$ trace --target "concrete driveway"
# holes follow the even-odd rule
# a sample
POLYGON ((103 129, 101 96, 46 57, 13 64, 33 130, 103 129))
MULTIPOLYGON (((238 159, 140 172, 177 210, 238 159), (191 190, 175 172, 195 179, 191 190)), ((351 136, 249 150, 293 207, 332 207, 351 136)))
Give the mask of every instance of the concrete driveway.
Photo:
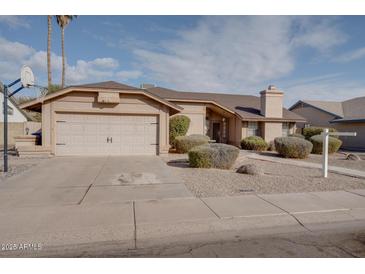
POLYGON ((296 193, 198 198, 192 196, 175 172, 175 168, 167 166, 159 157, 61 157, 43 161, 37 166, 17 176, 12 177, 0 183, 0 256, 69 256, 73 254, 84 257, 96 252, 97 256, 106 256, 110 254, 110 249, 125 252, 129 255, 162 245, 162 250, 168 246, 195 243, 201 246, 207 242, 220 240, 225 241, 250 234, 254 235, 276 231, 281 233, 315 231, 334 224, 347 227, 350 222, 365 228, 365 191, 360 190, 308 193, 296 193), (39 249, 20 249, 24 244, 42 247, 39 249))
POLYGON ((59 157, 46 160, 35 167, 19 175, 10 178, 0 183, 0 208, 34 206, 47 206, 81 204, 93 204, 139 200, 163 199, 192 196, 183 183, 175 174, 173 168, 169 167, 158 156, 142 156, 116 157, 109 156, 105 157, 59 157))

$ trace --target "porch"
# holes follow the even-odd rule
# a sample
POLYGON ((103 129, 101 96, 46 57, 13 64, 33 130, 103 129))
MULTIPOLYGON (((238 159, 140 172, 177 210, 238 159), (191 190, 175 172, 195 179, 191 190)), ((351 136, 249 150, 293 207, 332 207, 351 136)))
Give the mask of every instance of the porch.
POLYGON ((213 105, 207 105, 206 108, 205 130, 205 134, 217 143, 229 143, 230 139, 229 132, 229 128, 234 125, 230 125, 230 119, 236 119, 235 115, 217 106, 213 105))

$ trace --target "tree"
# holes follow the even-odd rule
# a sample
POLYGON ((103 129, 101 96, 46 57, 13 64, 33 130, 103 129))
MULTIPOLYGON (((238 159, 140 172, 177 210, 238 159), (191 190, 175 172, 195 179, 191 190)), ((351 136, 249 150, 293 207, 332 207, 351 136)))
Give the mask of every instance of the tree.
MULTIPOLYGON (((20 95, 21 96, 16 96, 12 97, 14 101, 17 105, 20 105, 33 100, 37 99, 37 98, 32 96, 28 96, 20 95)), ((41 113, 27 110, 22 110, 27 113, 29 117, 31 117, 32 120, 36 122, 41 122, 41 113)))
POLYGON ((61 88, 64 88, 65 84, 65 58, 64 39, 64 32, 65 28, 71 21, 77 17, 78 16, 72 15, 58 15, 56 16, 57 24, 60 26, 61 30, 61 38, 62 56, 62 67, 61 88))
POLYGON ((169 121, 169 141, 172 146, 174 146, 174 144, 176 137, 181 136, 185 136, 189 128, 190 124, 190 118, 184 115, 178 115, 171 117, 169 121))
POLYGON ((51 84, 53 85, 50 85, 47 91, 46 95, 53 93, 61 89, 61 86, 56 84, 51 84))
POLYGON ((52 84, 51 67, 51 42, 52 24, 52 16, 48 15, 47 17, 48 25, 48 31, 47 48, 47 62, 48 80, 48 88, 49 90, 52 84))

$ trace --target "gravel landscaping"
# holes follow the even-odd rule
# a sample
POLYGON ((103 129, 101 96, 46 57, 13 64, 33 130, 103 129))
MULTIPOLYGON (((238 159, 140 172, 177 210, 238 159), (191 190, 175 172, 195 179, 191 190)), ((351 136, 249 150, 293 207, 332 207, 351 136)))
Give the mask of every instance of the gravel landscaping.
POLYGON ((258 160, 247 159, 243 159, 236 163, 235 168, 230 170, 208 169, 190 168, 188 164, 186 155, 170 154, 165 160, 169 166, 175 169, 184 181, 188 189, 198 197, 237 195, 257 193, 280 193, 301 192, 324 191, 365 188, 365 180, 337 174, 329 173, 329 177, 325 179, 321 177, 321 171, 318 169, 312 169, 281 164, 258 160), (243 164, 252 164, 260 166, 264 173, 263 175, 254 175, 240 174, 235 172, 238 167, 243 164))
POLYGON ((40 157, 34 158, 20 158, 16 156, 12 155, 9 155, 8 161, 8 171, 6 174, 2 172, 3 170, 3 155, 4 154, 0 153, 1 158, 0 173, 0 182, 8 178, 21 173, 37 165, 48 158, 38 158, 40 157))
MULTIPOLYGON (((339 153, 330 154, 329 157, 329 165, 332 166, 337 166, 352 169, 356 169, 358 170, 365 171, 365 153, 353 153, 358 155, 363 160, 359 161, 347 160, 346 158, 347 152, 337 152, 339 153)), ((314 154, 310 154, 308 158, 304 159, 292 159, 290 160, 297 161, 302 161, 316 163, 322 163, 322 155, 314 154)), ((259 154, 270 156, 279 157, 277 153, 275 152, 263 152, 259 154)))

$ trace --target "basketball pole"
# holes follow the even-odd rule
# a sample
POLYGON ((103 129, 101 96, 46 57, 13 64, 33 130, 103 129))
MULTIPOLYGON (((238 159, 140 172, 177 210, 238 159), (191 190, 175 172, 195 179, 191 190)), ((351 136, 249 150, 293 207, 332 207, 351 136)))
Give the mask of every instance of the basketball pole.
POLYGON ((4 164, 4 168, 3 172, 6 173, 8 172, 8 99, 24 88, 23 85, 13 92, 9 94, 8 88, 20 82, 21 80, 20 78, 8 85, 3 85, 3 103, 4 123, 4 149, 3 156, 4 164))

